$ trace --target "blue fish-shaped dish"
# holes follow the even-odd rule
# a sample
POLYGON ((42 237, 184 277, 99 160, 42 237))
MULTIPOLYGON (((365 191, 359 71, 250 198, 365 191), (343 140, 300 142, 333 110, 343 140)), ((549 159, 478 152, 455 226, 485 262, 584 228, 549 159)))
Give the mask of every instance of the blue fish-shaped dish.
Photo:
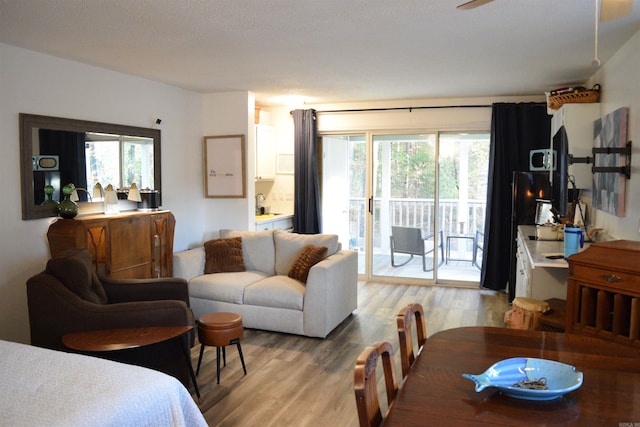
POLYGON ((535 358, 511 358, 497 362, 483 373, 478 375, 462 374, 463 377, 476 383, 475 391, 479 392, 488 387, 495 387, 505 394, 511 397, 530 400, 553 400, 579 388, 583 381, 583 373, 576 370, 573 366, 555 361, 535 358), (536 381, 541 379, 546 379, 546 389, 531 389, 514 386, 520 381, 536 381))

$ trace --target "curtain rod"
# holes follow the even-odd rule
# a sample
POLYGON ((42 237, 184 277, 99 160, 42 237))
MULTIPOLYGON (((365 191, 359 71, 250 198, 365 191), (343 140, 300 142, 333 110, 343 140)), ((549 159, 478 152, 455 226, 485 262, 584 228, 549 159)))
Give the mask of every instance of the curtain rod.
MULTIPOLYGON (((327 110, 315 111, 319 114, 330 113, 339 113, 362 112, 392 111, 403 110, 407 110, 411 113, 413 110, 428 109, 434 109, 457 108, 491 108, 493 105, 454 105, 450 106, 430 106, 408 107, 392 107, 376 108, 354 109, 331 110, 327 110)), ((292 114, 293 110, 289 112, 292 114)))

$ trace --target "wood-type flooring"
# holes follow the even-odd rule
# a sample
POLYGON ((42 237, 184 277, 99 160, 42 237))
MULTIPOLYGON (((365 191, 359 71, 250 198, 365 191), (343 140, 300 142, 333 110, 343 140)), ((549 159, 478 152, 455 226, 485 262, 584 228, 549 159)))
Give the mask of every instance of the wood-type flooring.
MULTIPOLYGON (((359 283, 358 308, 325 339, 311 338, 279 333, 246 329, 241 343, 248 374, 244 377, 236 346, 227 346, 227 366, 222 369, 220 384, 216 384, 216 352, 214 347, 206 347, 199 375, 197 379, 201 393, 200 408, 210 426, 358 426, 353 388, 353 370, 356 358, 363 348, 372 342, 384 340, 392 343, 399 382, 401 377, 396 316, 401 307, 413 302, 422 303, 425 313, 428 336, 445 329, 471 325, 504 326, 503 315, 509 308, 507 294, 485 290, 430 286, 408 286, 393 284, 359 283)), ((191 351, 193 366, 197 365, 200 346, 197 342, 191 351)))

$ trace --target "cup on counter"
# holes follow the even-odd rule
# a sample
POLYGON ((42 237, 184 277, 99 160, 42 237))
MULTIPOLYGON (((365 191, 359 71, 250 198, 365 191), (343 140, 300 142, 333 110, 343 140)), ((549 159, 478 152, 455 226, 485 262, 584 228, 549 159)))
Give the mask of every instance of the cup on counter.
POLYGON ((565 259, 574 254, 578 252, 580 248, 584 247, 584 234, 582 229, 579 227, 564 226, 564 257, 565 259))

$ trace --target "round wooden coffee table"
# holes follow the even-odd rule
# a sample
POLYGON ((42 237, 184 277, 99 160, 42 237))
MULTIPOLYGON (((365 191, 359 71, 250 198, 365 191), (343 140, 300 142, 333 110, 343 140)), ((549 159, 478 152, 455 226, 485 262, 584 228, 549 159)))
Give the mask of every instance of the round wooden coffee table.
POLYGON ((97 330, 74 332, 63 335, 62 340, 63 344, 71 349, 83 352, 107 352, 142 347, 182 337, 182 345, 188 369, 197 397, 201 398, 191 362, 189 346, 186 336, 192 330, 194 326, 150 326, 145 327, 97 330))

